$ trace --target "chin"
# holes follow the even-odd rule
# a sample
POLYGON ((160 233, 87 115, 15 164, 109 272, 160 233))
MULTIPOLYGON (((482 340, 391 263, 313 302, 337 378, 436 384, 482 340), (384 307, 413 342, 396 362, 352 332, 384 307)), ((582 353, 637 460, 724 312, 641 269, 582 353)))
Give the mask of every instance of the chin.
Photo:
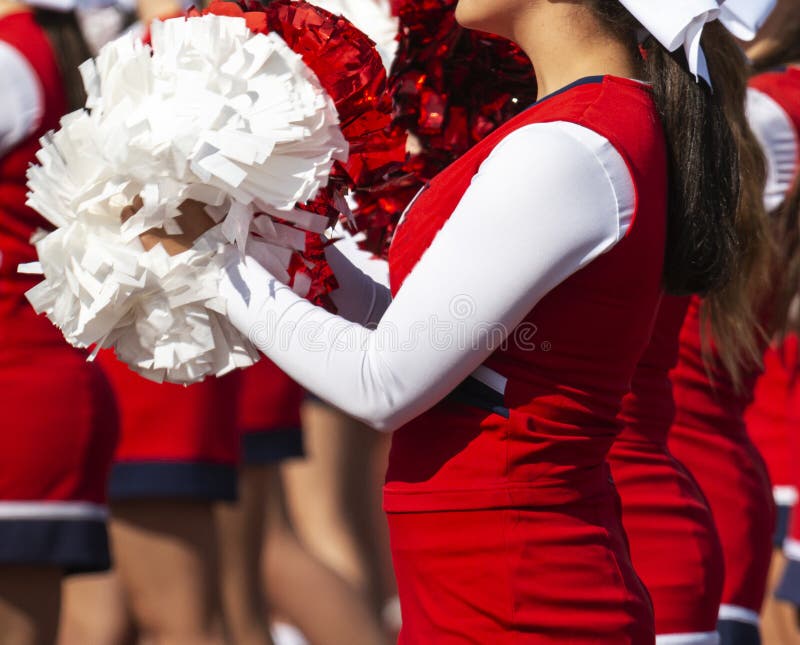
POLYGON ((503 21, 503 11, 499 10, 500 5, 505 4, 497 0, 459 0, 455 10, 455 17, 457 22, 464 28, 477 30, 503 35, 498 33, 498 29, 503 21))

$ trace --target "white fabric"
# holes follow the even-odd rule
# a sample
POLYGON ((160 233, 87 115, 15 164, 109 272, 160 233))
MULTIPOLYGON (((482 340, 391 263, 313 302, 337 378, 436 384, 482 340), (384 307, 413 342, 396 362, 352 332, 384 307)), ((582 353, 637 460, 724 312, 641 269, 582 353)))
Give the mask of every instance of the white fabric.
POLYGON ((341 239, 326 249, 326 258, 338 281, 340 288, 330 294, 340 316, 352 322, 367 326, 376 324, 391 302, 391 293, 389 287, 389 278, 388 263, 361 249, 358 245, 356 239, 351 236, 338 225, 334 234, 341 239))
POLYGON ((727 29, 735 36, 741 40, 748 41, 753 40, 777 4, 777 0, 725 0, 722 5, 720 19, 727 29))
POLYGON ((752 610, 739 606, 727 604, 722 604, 719 609, 718 616, 718 620, 723 620, 737 622, 757 626, 760 624, 759 614, 752 610))
POLYGON ((39 127, 44 111, 43 91, 35 71, 25 57, 15 48, 4 41, 0 41, 0 157, 30 135, 39 127))
MULTIPOLYGON (((634 211, 635 191, 628 167, 613 146, 599 134, 574 124, 559 122, 525 126, 506 137, 485 160, 460 202, 407 279, 373 331, 313 306, 276 280, 252 258, 233 258, 220 285, 232 323, 293 379, 333 405, 379 429, 392 431, 436 404, 485 361, 499 344, 550 290, 616 244, 625 235, 634 211)), ((341 279, 343 291, 350 286, 341 279)))
POLYGON ((800 541, 796 540, 792 538, 786 538, 784 541, 782 546, 785 557, 794 561, 800 561, 800 541))
POLYGON ((711 632, 693 633, 671 634, 660 634, 656 636, 656 645, 719 645, 720 641, 720 636, 718 632, 715 631, 711 632))
POLYGON ((31 6, 54 11, 67 12, 73 11, 77 9, 93 9, 111 6, 115 4, 117 0, 25 0, 25 3, 31 6))
POLYGON ((773 498, 777 506, 794 506, 798 501, 798 489, 794 486, 789 486, 786 485, 782 486, 773 486, 773 498))
POLYGON ((658 42, 671 52, 683 47, 691 73, 703 79, 710 85, 712 84, 705 56, 701 46, 702 31, 707 23, 722 18, 726 27, 739 37, 749 40, 755 36, 755 32, 774 6, 776 0, 699 0, 620 0, 620 2, 658 42))
POLYGON ((87 502, 0 502, 0 521, 17 520, 98 520, 102 521, 108 518, 108 509, 104 506, 87 502))
POLYGON ((797 170, 798 156, 798 134, 795 130, 790 117, 779 104, 766 94, 750 87, 747 96, 747 114, 750 125, 763 150, 767 164, 767 180, 764 201, 767 210, 771 211, 781 205, 792 187, 797 170))

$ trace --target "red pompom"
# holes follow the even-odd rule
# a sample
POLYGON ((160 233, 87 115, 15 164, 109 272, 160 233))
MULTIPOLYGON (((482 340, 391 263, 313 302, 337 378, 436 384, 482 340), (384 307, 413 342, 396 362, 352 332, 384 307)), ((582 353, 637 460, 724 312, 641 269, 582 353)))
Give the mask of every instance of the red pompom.
POLYGON ((489 34, 462 29, 456 22, 454 13, 457 0, 392 0, 393 11, 400 19, 400 45, 390 74, 389 87, 394 103, 394 126, 411 132, 419 143, 420 150, 411 156, 403 168, 400 180, 388 183, 380 191, 357 195, 359 206, 356 215, 359 227, 367 233, 366 249, 385 256, 392 230, 409 202, 423 185, 496 128, 536 100, 537 90, 533 68, 525 54, 510 41, 489 34))

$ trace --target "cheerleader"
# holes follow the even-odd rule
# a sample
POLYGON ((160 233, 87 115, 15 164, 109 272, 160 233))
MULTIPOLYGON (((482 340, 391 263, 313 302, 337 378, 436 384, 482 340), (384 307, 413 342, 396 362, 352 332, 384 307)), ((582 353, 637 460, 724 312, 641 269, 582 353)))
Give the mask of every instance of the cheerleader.
POLYGON ((317 558, 297 537, 287 516, 280 466, 304 456, 300 411, 305 392, 267 358, 241 374, 237 403, 237 426, 241 440, 241 457, 238 482, 239 498, 236 504, 220 503, 214 508, 220 553, 220 574, 223 610, 229 635, 235 643, 269 643, 269 617, 264 612, 268 604, 290 619, 313 642, 321 645, 340 643, 378 645, 383 641, 379 626, 371 615, 364 600, 325 563, 317 558), (262 592, 269 589, 268 599, 262 592))
MULTIPOLYGON (((230 319, 288 374, 330 403, 384 431, 395 431, 384 495, 403 614, 400 643, 653 643, 652 605, 631 564, 605 457, 618 429, 616 416, 655 317, 663 283, 671 291, 707 291, 731 280, 732 239, 747 244, 735 229, 739 169, 726 110, 708 86, 723 48, 713 47, 703 56, 699 40, 703 25, 719 16, 716 2, 664 3, 607 0, 572 2, 460 0, 456 14, 462 25, 514 38, 532 58, 542 100, 494 132, 436 178, 414 202, 396 232, 389 258, 390 290, 372 281, 329 249, 329 258, 344 293, 336 316, 301 299, 250 258, 233 257, 221 279, 230 319), (646 60, 640 59, 636 36, 642 24, 649 32, 646 60), (688 58, 668 52, 685 44, 688 58), (713 160, 702 157, 708 148, 717 151, 713 160)), ((147 247, 164 238, 156 232, 143 235, 147 247)), ((202 204, 186 207, 202 217, 202 204)))
POLYGON ((35 260, 35 252, 29 241, 32 234, 47 223, 26 206, 25 172, 39 148, 39 137, 57 125, 60 116, 84 103, 77 65, 89 55, 68 2, 63 5, 64 11, 43 9, 5 0, 0 3, 0 242, 0 404, 4 410, 0 462, 0 639, 12 645, 55 642, 59 611, 61 578, 64 574, 105 570, 110 566, 106 526, 106 482, 116 439, 117 423, 113 396, 100 369, 86 362, 86 353, 67 347, 57 330, 33 313, 23 294, 36 284, 30 276, 17 274, 16 265, 35 260))
POLYGON ((172 384, 158 384, 146 380, 105 351, 98 359, 113 386, 120 412, 120 439, 110 476, 109 495, 112 506, 112 534, 116 566, 138 629, 166 642, 218 643, 220 636, 213 622, 220 611, 219 581, 216 557, 217 546, 213 510, 217 501, 235 501, 237 493, 238 438, 236 428, 236 402, 240 373, 205 381, 190 388, 172 384))
MULTIPOLYGON (((719 642, 716 625, 724 578, 722 547, 713 518, 698 484, 684 466, 675 459, 667 448, 667 436, 676 411, 669 374, 678 361, 680 331, 690 304, 689 297, 668 297, 662 301, 651 341, 637 368, 629 395, 624 399, 621 416, 624 428, 608 455, 613 477, 621 498, 624 526, 630 542, 633 563, 651 595, 655 608, 657 641, 666 643, 713 644, 719 642)), ((763 191, 764 165, 753 137, 742 137, 740 144, 740 163, 746 180, 741 187, 742 214, 758 219, 763 211, 759 206, 763 191)), ((734 105, 744 103, 744 85, 740 80, 737 91, 729 84, 727 98, 734 105)), ((766 18, 769 7, 766 2, 761 10, 753 7, 754 17, 759 22, 766 18)), ((732 45, 726 57, 733 62, 741 58, 740 52, 732 45)), ((738 66, 725 72, 741 78, 744 70, 738 66)), ((759 26, 757 22, 748 26, 752 37, 759 26)))
MULTIPOLYGON (((699 302, 693 301, 682 330, 680 360, 672 375, 678 412, 670 435, 670 446, 677 458, 685 464, 697 479, 708 501, 721 537, 726 573, 719 616, 723 643, 759 643, 759 617, 767 586, 775 512, 767 466, 747 433, 743 412, 751 402, 761 368, 755 364, 746 369, 740 383, 734 383, 728 370, 713 367, 710 380, 702 357, 703 351, 700 329, 699 302)), ((769 172, 764 202, 768 210, 777 211, 791 186, 796 170, 797 156, 796 137, 791 115, 797 111, 797 92, 788 73, 779 81, 774 73, 753 78, 748 98, 748 117, 765 153, 769 172)), ((762 324, 768 333, 780 331, 783 306, 767 301, 759 294, 762 324)), ((778 235, 779 245, 797 236, 789 230, 778 235)), ((784 226, 779 213, 773 217, 775 226, 784 226)), ((782 276, 788 264, 787 259, 778 263, 782 276)), ((781 13, 776 13, 772 20, 781 20, 781 13)), ((790 227, 797 228, 795 216, 790 227)), ((768 352, 767 361, 773 360, 768 352)))
MULTIPOLYGON (((751 80, 751 117, 771 152, 771 189, 767 193, 782 229, 779 239, 786 248, 786 262, 782 265, 783 279, 788 292, 784 302, 795 295, 792 284, 796 279, 796 259, 793 255, 798 233, 798 203, 797 166, 800 155, 800 96, 800 11, 795 1, 780 1, 774 13, 748 52, 760 73, 751 80), (778 208, 791 191, 791 195, 782 208, 778 208)), ((779 514, 773 543, 775 547, 769 587, 776 588, 778 598, 800 606, 800 569, 795 562, 800 559, 795 545, 800 537, 800 522, 797 518, 798 458, 800 451, 797 428, 800 423, 800 382, 798 378, 797 333, 788 335, 782 343, 773 343, 764 356, 765 372, 756 385, 755 399, 746 416, 747 429, 765 458, 773 486, 773 495, 779 514), (788 565, 779 550, 784 543, 788 565), (789 521, 793 506, 795 519, 789 521)), ((781 603, 771 603, 768 598, 765 610, 765 639, 771 635, 775 642, 798 638, 797 615, 781 603)))

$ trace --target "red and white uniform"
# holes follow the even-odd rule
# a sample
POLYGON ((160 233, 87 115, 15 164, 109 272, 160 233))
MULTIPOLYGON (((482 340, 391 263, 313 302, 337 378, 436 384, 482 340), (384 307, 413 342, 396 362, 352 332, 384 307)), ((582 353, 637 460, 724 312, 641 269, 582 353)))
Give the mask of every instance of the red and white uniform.
POLYGON ((266 357, 256 364, 241 373, 237 409, 237 424, 241 439, 241 458, 244 465, 266 465, 304 455, 300 413, 300 408, 306 392, 266 357))
POLYGON ((746 642, 757 642, 758 617, 764 596, 772 549, 772 533, 775 521, 775 511, 767 469, 760 454, 748 436, 744 422, 744 411, 752 400, 753 387, 761 371, 755 369, 744 375, 741 389, 737 391, 728 373, 718 362, 708 368, 703 358, 700 313, 701 299, 695 296, 691 301, 681 332, 678 364, 671 373, 677 414, 669 433, 669 447, 677 459, 686 466, 699 483, 711 509, 721 539, 725 564, 725 581, 719 616, 723 629, 745 629, 751 633, 746 642), (711 382, 707 370, 711 368, 711 382))
POLYGON ((117 435, 116 412, 110 388, 98 367, 86 362, 86 353, 69 347, 58 330, 44 318, 36 315, 23 294, 37 283, 36 277, 17 274, 17 265, 37 260, 29 240, 32 233, 47 223, 26 206, 26 167, 35 160, 39 137, 56 126, 67 108, 59 69, 49 42, 31 13, 21 12, 0 17, 0 330, 0 406, 4 410, 0 433, 0 563, 52 564, 68 570, 99 570, 109 567, 109 554, 105 524, 107 479, 117 435))
POLYGON ((667 448, 667 437, 676 412, 669 373, 678 361, 679 334, 690 302, 689 298, 664 296, 650 343, 637 367, 630 392, 624 400, 621 415, 624 427, 609 453, 609 461, 622 504, 623 524, 630 543, 633 564, 652 597, 655 613, 658 642, 690 645, 717 644, 719 639, 716 628, 724 576, 722 549, 712 515, 696 481, 667 448))
POLYGON ((120 440, 115 456, 109 484, 109 495, 112 500, 127 500, 161 498, 196 500, 200 501, 235 500, 237 493, 237 466, 239 459, 239 437, 236 424, 237 402, 241 373, 237 372, 218 379, 211 378, 188 387, 167 383, 158 384, 145 379, 131 370, 108 350, 100 353, 98 359, 113 386, 120 413, 120 440))
MULTIPOLYGON (((748 429, 754 441, 764 454, 772 478, 773 490, 780 514, 780 531, 776 536, 779 542, 788 527, 788 534, 783 542, 785 554, 789 561, 775 595, 800 605, 800 514, 797 503, 797 496, 800 489, 800 378, 797 361, 797 336, 792 336, 782 346, 770 348, 765 355, 765 373, 756 385, 754 404, 748 410, 746 418, 748 429), (788 518, 791 508, 792 518, 788 518)), ((788 67, 759 75, 751 80, 751 92, 759 94, 761 108, 757 114, 759 122, 766 125, 760 129, 769 132, 768 159, 771 173, 782 179, 775 190, 776 198, 787 193, 792 186, 800 166, 800 68, 788 67)))
POLYGON ((337 317, 299 298, 251 259, 231 261, 222 281, 230 318, 241 330, 266 321, 271 327, 258 346, 298 382, 347 413, 394 433, 385 496, 403 615, 402 643, 653 643, 653 611, 647 593, 632 568, 605 457, 619 429, 616 416, 637 362, 647 343, 661 293, 667 185, 664 137, 648 87, 635 81, 602 76, 579 82, 541 101, 495 131, 431 182, 415 201, 396 233, 389 259, 391 294, 352 266, 347 276, 333 267, 343 291, 351 285, 359 297, 341 298, 337 317))
MULTIPOLYGON (((749 434, 766 460, 773 486, 776 504, 780 507, 792 507, 797 501, 797 491, 789 446, 790 437, 800 425, 800 407, 796 407, 800 394, 800 382, 795 378, 797 338, 791 338, 786 347, 770 347, 764 355, 764 373, 756 385, 753 404, 748 408, 745 418, 749 434)), ((751 80, 748 106, 749 118, 766 154, 768 169, 768 180, 766 206, 771 211, 780 206, 793 186, 800 156, 800 69, 788 68, 759 75, 751 80)))

